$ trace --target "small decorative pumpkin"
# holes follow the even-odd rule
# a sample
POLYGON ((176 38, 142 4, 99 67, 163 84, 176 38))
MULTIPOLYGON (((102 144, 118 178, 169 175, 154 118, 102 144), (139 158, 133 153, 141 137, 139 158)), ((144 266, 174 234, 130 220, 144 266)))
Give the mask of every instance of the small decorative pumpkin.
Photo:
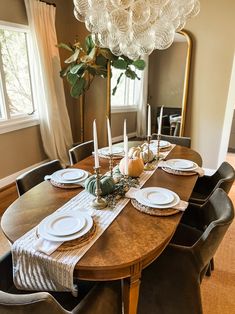
POLYGON ((142 152, 140 153, 140 157, 143 159, 144 163, 150 162, 154 159, 154 155, 153 151, 149 149, 148 151, 148 146, 144 145, 146 146, 142 146, 142 152))
MULTIPOLYGON (((112 177, 108 176, 102 176, 100 180, 100 187, 102 192, 101 195, 103 196, 109 194, 114 191, 115 187, 115 183, 112 177)), ((97 176, 93 175, 86 179, 85 184, 85 190, 94 195, 95 195, 96 183, 96 177, 97 176)))
POLYGON ((149 144, 145 143, 139 147, 134 147, 130 148, 129 152, 128 153, 128 157, 132 158, 135 157, 142 158, 144 162, 144 163, 151 162, 154 158, 154 154, 150 149, 148 153, 148 145, 149 144))
POLYGON ((136 157, 140 157, 141 148, 139 147, 131 147, 128 152, 128 156, 129 158, 136 157))
MULTIPOLYGON (((144 168, 144 163, 142 159, 138 157, 129 158, 128 156, 128 176, 133 177, 139 177, 142 172, 143 172, 144 168)), ((120 162, 119 167, 120 171, 124 176, 125 172, 125 158, 123 158, 120 162)))

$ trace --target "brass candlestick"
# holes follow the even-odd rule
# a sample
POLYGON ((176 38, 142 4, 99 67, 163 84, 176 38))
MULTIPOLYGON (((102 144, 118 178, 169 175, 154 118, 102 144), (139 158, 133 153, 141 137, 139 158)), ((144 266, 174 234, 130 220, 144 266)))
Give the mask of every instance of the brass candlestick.
POLYGON ((161 154, 160 153, 160 143, 161 135, 159 134, 157 134, 157 156, 156 157, 158 161, 162 159, 163 155, 161 154))
POLYGON ((110 175, 113 179, 113 156, 115 155, 112 154, 107 155, 109 156, 109 165, 110 175))
POLYGON ((150 171, 154 169, 154 167, 150 162, 150 146, 151 136, 147 136, 147 142, 148 146, 147 144, 148 156, 148 160, 144 167, 144 170, 150 171))
POLYGON ((107 204, 106 200, 101 197, 101 193, 102 193, 100 186, 100 171, 99 173, 100 167, 96 167, 98 168, 94 168, 96 176, 96 187, 95 192, 96 198, 92 201, 91 205, 95 208, 98 209, 102 209, 106 207, 107 205, 107 204))

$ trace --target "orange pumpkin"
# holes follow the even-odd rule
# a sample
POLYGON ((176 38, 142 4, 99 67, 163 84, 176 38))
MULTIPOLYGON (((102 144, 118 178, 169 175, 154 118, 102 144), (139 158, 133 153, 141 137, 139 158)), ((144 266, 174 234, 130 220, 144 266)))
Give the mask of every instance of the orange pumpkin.
MULTIPOLYGON (((139 177, 142 172, 143 172, 144 168, 144 164, 142 159, 138 157, 129 158, 128 156, 128 176, 133 177, 139 177)), ((119 168, 120 171, 124 176, 125 172, 125 158, 124 158, 120 161, 119 168)))

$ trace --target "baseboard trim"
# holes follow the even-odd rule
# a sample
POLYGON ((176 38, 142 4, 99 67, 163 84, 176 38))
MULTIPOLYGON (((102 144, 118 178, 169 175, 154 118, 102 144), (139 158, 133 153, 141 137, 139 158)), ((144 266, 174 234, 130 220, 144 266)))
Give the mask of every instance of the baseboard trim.
POLYGON ((18 176, 25 172, 26 172, 38 166, 39 166, 44 163, 49 161, 49 159, 48 159, 46 160, 45 160, 39 163, 33 165, 24 169, 4 178, 0 179, 0 189, 4 188, 4 187, 12 184, 18 176))
POLYGON ((205 175, 211 176, 212 175, 216 172, 216 169, 204 168, 203 168, 205 172, 205 175))
MULTIPOLYGON (((118 142, 123 141, 123 135, 119 135, 121 136, 113 137, 112 139, 113 144, 114 143, 118 142)), ((136 137, 136 132, 131 132, 133 133, 128 133, 128 136, 129 138, 136 137)))

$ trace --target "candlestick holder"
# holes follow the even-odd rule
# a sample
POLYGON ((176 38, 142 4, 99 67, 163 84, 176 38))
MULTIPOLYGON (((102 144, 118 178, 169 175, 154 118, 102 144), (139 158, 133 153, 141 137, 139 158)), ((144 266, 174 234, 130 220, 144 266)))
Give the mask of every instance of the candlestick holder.
POLYGON ((163 157, 162 153, 161 155, 160 152, 160 143, 161 135, 159 134, 157 134, 157 153, 156 157, 158 161, 162 159, 163 157))
POLYGON ((148 156, 148 160, 144 167, 144 170, 149 171, 153 170, 154 169, 154 165, 150 163, 150 146, 151 136, 147 136, 147 144, 148 156))
POLYGON ((109 156, 109 167, 110 175, 113 179, 113 156, 115 155, 112 154, 107 155, 109 156))
POLYGON ((94 168, 96 177, 96 187, 95 192, 96 198, 92 201, 91 206, 97 209, 102 209, 106 207, 107 205, 107 204, 106 200, 101 197, 101 193, 102 193, 100 186, 100 167, 96 167, 98 168, 94 168))

